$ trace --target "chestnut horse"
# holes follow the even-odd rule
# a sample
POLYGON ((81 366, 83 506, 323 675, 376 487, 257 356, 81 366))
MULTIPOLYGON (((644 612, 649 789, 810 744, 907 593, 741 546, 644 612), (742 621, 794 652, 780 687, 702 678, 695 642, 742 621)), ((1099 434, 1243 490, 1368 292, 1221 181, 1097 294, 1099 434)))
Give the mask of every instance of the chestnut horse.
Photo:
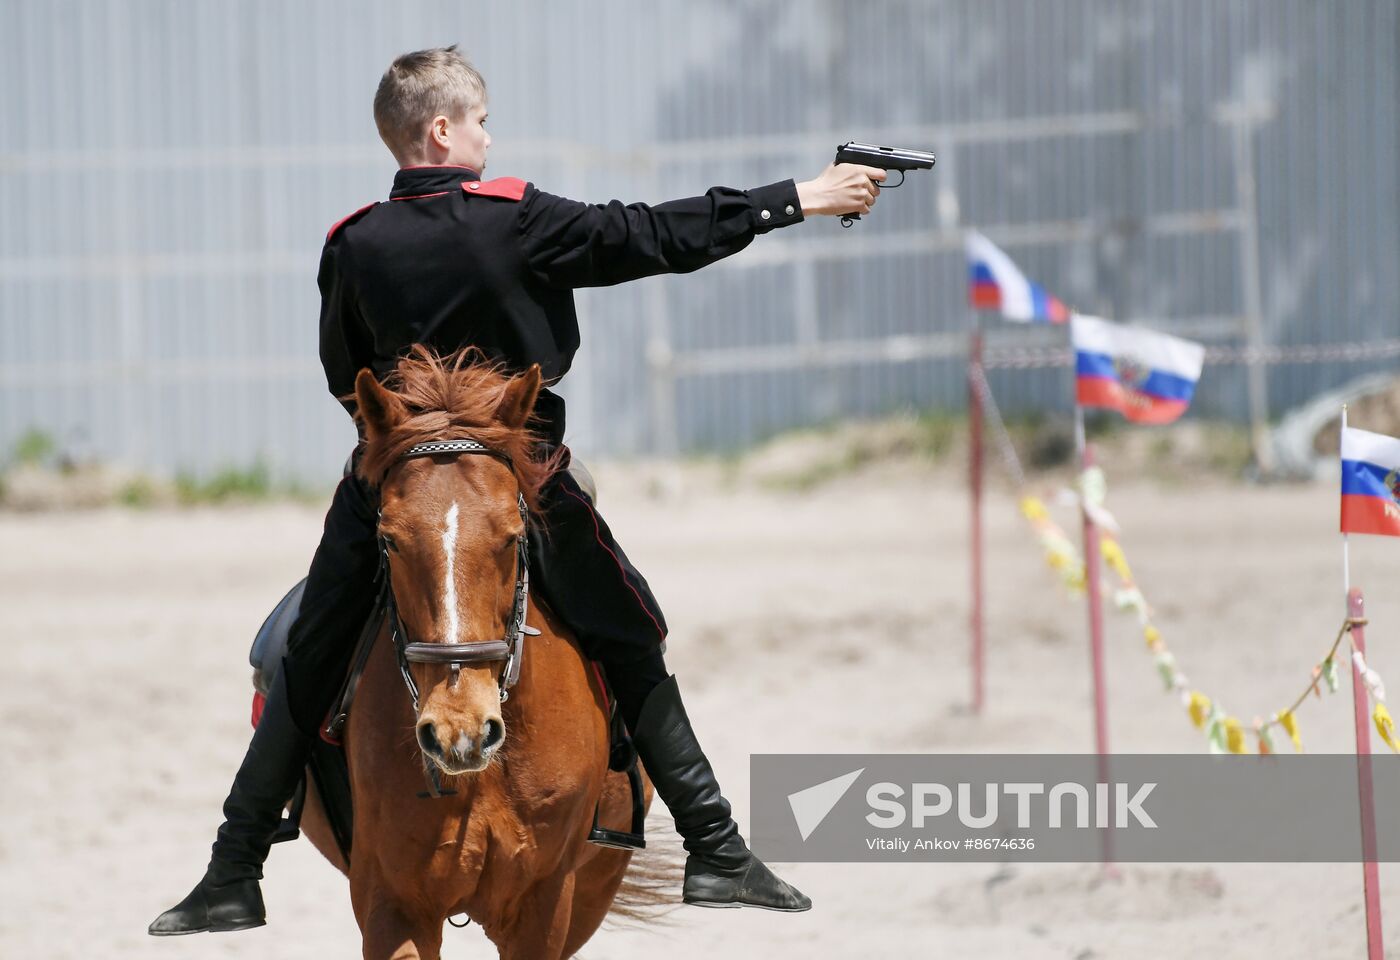
MULTIPOLYGON (((357 691, 345 734, 354 808, 353 854, 347 870, 365 958, 439 958, 444 919, 464 913, 478 923, 504 959, 570 957, 592 936, 611 909, 635 918, 662 901, 655 882, 664 870, 648 865, 624 882, 632 853, 585 840, 601 797, 600 824, 621 827, 630 822, 631 800, 625 775, 607 770, 608 734, 602 689, 567 627, 535 600, 527 622, 540 633, 525 637, 518 682, 506 690, 503 662, 409 663, 418 710, 387 632, 379 637, 357 691), (426 763, 434 764, 445 796, 429 800, 424 794, 426 763)), ((356 381, 356 398, 366 446, 358 470, 381 491, 380 533, 403 632, 419 646, 493 640, 511 635, 521 536, 547 536, 547 529, 526 529, 524 502, 535 517, 540 488, 559 459, 541 457, 527 422, 541 385, 538 367, 511 378, 470 352, 443 360, 418 347, 382 387, 366 369, 356 381), (470 439, 493 455, 409 454, 420 443, 470 439)), ((344 871, 346 867, 319 810, 308 801, 303 824, 314 844, 344 871)))

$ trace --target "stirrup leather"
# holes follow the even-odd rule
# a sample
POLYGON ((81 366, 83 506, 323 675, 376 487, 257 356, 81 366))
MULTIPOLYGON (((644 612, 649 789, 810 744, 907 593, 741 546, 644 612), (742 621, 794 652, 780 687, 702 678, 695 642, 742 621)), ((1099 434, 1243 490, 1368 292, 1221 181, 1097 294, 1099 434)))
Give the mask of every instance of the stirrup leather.
POLYGON ((594 818, 587 838, 590 842, 616 849, 633 850, 645 848, 645 801, 639 766, 639 757, 628 733, 625 722, 606 677, 599 671, 599 678, 604 688, 607 701, 610 705, 609 720, 608 768, 610 772, 626 772, 632 799, 632 822, 630 831, 600 827, 598 820, 601 804, 601 795, 595 809, 594 818))
POLYGON ((300 825, 308 789, 308 780, 310 773, 308 769, 299 783, 289 805, 286 815, 280 820, 277 828, 271 839, 271 843, 276 843, 296 840, 300 835, 300 825))

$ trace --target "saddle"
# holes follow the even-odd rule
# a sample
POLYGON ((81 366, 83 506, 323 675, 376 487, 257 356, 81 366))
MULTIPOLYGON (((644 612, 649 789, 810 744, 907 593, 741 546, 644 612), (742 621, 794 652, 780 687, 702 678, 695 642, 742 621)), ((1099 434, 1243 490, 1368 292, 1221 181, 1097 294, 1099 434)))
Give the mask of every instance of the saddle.
MULTIPOLYGON (((307 770, 271 842, 291 841, 300 835, 299 826, 309 782, 314 783, 339 849, 349 863, 354 822, 347 760, 341 739, 355 692, 373 646, 383 631, 383 609, 378 605, 362 632, 339 696, 318 739, 313 745, 307 770)), ((611 771, 627 773, 632 796, 631 831, 609 829, 599 825, 597 807, 588 839, 601 845, 629 850, 644 848, 644 799, 637 754, 602 668, 595 660, 592 664, 602 686, 609 717, 608 766, 611 771)), ((286 650, 290 628, 298 616, 306 584, 305 577, 279 601, 257 632, 249 652, 255 690, 253 720, 255 726, 263 704, 286 650)))

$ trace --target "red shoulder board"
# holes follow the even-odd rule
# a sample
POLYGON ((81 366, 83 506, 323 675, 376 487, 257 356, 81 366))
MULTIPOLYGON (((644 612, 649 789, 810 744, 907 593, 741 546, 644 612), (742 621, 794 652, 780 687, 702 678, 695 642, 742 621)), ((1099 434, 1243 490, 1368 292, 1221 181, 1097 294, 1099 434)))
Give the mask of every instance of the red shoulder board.
POLYGON ((332 225, 325 237, 328 242, 338 230, 345 225, 370 209, 378 203, 378 200, 364 206, 332 225))
POLYGON ((518 201, 522 199, 526 185, 525 181, 512 177, 503 177, 487 181, 463 181, 462 186, 463 191, 469 196, 485 196, 518 201))

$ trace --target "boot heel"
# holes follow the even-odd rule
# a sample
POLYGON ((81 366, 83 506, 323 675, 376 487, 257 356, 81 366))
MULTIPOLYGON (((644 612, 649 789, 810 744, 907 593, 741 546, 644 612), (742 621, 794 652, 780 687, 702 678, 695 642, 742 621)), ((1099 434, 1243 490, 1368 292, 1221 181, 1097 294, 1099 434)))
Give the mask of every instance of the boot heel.
POLYGON ((243 920, 225 921, 211 924, 208 929, 209 932, 233 932, 266 926, 266 919, 248 918, 243 920))

